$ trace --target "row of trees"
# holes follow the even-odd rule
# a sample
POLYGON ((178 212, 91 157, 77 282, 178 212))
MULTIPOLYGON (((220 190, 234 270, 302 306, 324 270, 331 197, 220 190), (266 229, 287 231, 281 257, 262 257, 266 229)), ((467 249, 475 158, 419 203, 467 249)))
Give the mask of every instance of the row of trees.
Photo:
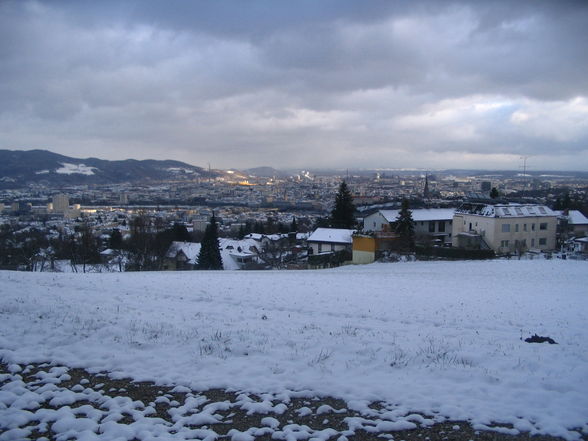
POLYGON ((87 265, 97 265, 101 263, 101 251, 109 247, 119 258, 120 264, 125 259, 127 268, 133 270, 157 270, 162 268, 164 257, 172 241, 192 241, 200 239, 189 233, 184 225, 178 224, 168 227, 154 219, 144 216, 139 216, 130 222, 130 237, 124 239, 119 229, 114 229, 107 240, 103 240, 95 235, 91 226, 85 223, 79 225, 71 232, 60 232, 55 228, 31 227, 24 225, 0 225, 0 267, 6 269, 43 270, 53 267, 56 260, 68 260, 73 270, 86 271, 87 265))

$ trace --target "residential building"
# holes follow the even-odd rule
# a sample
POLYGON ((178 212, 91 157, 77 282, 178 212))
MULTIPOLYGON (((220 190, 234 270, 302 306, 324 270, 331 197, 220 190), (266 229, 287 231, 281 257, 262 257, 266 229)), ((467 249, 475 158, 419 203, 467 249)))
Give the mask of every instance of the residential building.
MULTIPOLYGON (((254 241, 250 239, 240 240, 236 240, 219 238, 219 246, 224 270, 232 270, 245 269, 250 264, 257 263, 257 257, 259 252, 254 241)), ((189 270, 197 267, 201 244, 196 243, 173 241, 166 254, 164 261, 164 270, 189 270)))
POLYGON ((567 231, 567 234, 571 236, 580 237, 588 236, 588 218, 581 212, 577 210, 567 210, 563 211, 554 211, 560 218, 560 223, 564 226, 567 231))
POLYGON ((308 238, 307 242, 312 251, 313 255, 336 252, 346 250, 351 251, 352 241, 352 236, 355 230, 349 229, 317 228, 308 238))
MULTIPOLYGON (((442 244, 451 244, 452 240, 452 225, 455 212, 455 208, 444 208, 440 209, 417 209, 411 210, 413 219, 415 223, 415 235, 419 241, 436 241, 442 244)), ((366 232, 384 232, 393 230, 391 224, 397 221, 399 210, 379 210, 377 212, 365 217, 363 230, 366 232)))
POLYGON ((453 219, 453 246, 467 248, 492 249, 498 254, 518 253, 528 250, 548 251, 556 249, 557 214, 546 206, 533 204, 503 204, 491 205, 480 203, 465 203, 457 209, 453 219))
POLYGON ((576 252, 584 255, 588 255, 588 237, 583 237, 579 238, 576 238, 573 243, 575 253, 576 252))

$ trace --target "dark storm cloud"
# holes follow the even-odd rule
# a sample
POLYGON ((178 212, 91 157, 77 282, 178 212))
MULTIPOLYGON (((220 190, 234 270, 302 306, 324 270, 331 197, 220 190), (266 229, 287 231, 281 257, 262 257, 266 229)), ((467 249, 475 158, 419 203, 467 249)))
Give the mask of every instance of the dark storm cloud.
POLYGON ((251 166, 260 164, 306 166, 382 165, 443 167, 476 166, 476 162, 495 161, 490 166, 508 166, 518 155, 533 155, 546 166, 556 163, 563 168, 587 168, 588 114, 588 2, 542 1, 449 2, 429 1, 398 2, 388 1, 191 1, 36 1, 0 2, 0 134, 1 148, 50 148, 79 156, 103 152, 102 156, 170 157, 200 164, 211 161, 221 166, 251 166))

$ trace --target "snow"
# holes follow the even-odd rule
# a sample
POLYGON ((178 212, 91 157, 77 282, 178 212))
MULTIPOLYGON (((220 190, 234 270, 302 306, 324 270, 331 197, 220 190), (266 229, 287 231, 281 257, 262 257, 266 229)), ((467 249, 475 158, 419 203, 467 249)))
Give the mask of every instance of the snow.
MULTIPOLYGON (((588 219, 583 213, 578 210, 569 210, 567 215, 568 221, 570 225, 588 225, 588 219)), ((566 216, 564 211, 560 210, 557 210, 553 212, 559 216, 566 216)))
MULTIPOLYGON (((422 421, 470 421, 478 429, 510 424, 509 433, 524 431, 579 439, 578 428, 588 433, 588 305, 586 262, 554 260, 461 262, 412 262, 345 267, 329 270, 298 271, 63 274, 0 271, 0 356, 15 378, 0 389, 0 426, 8 429, 1 439, 23 439, 31 428, 22 428, 34 413, 39 395, 65 403, 85 395, 103 401, 101 412, 109 412, 113 419, 99 424, 101 437, 131 439, 146 430, 146 423, 120 424, 116 414, 154 411, 141 403, 106 397, 97 386, 62 392, 55 382, 69 375, 61 368, 39 376, 40 387, 31 394, 17 378, 21 364, 40 362, 54 362, 95 372, 108 371, 118 377, 201 390, 229 387, 244 393, 237 399, 242 410, 265 414, 264 427, 230 433, 235 440, 244 440, 271 429, 288 399, 303 395, 331 396, 345 400, 348 408, 376 419, 346 418, 347 425, 371 431, 406 429, 422 421), (524 343, 525 338, 535 333, 555 339, 556 345, 524 343), (252 403, 246 393, 260 394, 262 401, 252 403), (367 406, 374 401, 383 402, 381 411, 367 406)), ((35 415, 66 438, 70 432, 93 440, 98 417, 89 411, 64 407, 60 409, 37 409, 35 415)), ((328 439, 333 429, 318 431, 293 423, 273 432, 273 439, 292 439, 298 435, 328 439)), ((212 423, 221 403, 191 414, 179 407, 174 429, 180 430, 191 418, 212 423)), ((340 410, 326 406, 320 409, 327 419, 340 410)), ((202 430, 199 437, 214 436, 214 432, 202 430)), ((195 400, 191 408, 203 405, 195 400)))
MULTIPOLYGON (((411 209, 412 217, 415 222, 424 221, 452 220, 455 213, 455 209, 449 208, 451 209, 411 209)), ((394 222, 397 220, 398 216, 400 210, 380 210, 380 212, 388 222, 394 222)))
POLYGON ((195 171, 191 169, 180 167, 168 167, 166 170, 174 174, 178 174, 182 173, 189 174, 197 174, 198 176, 198 173, 195 173, 195 171))
POLYGON ((72 174, 95 175, 94 170, 98 169, 95 167, 90 167, 83 164, 59 163, 63 166, 54 171, 59 174, 64 174, 68 175, 72 174))
POLYGON ((308 238, 308 242, 320 242, 335 243, 339 243, 352 244, 352 235, 357 230, 347 229, 323 228, 317 228, 308 238))
POLYGON ((570 224, 575 225, 587 225, 588 223, 588 219, 587 217, 583 215, 583 213, 577 210, 570 210, 569 213, 569 220, 570 224))

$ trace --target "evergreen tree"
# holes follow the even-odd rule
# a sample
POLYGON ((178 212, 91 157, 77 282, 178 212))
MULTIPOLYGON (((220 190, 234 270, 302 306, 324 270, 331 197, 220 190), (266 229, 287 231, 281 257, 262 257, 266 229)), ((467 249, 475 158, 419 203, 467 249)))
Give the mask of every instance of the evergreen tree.
POLYGON ((409 208, 409 202, 407 199, 403 199, 401 209, 395 222, 394 223, 394 230, 400 237, 402 248, 408 250, 413 250, 415 245, 415 232, 414 221, 412 217, 412 213, 409 208))
POLYGON ((203 239, 202 239, 200 252, 198 258, 198 269, 207 270, 222 270, 223 266, 218 237, 218 228, 214 212, 210 221, 205 230, 203 239))
POLYGON ((183 223, 174 223, 173 227, 172 228, 172 240, 175 241, 185 242, 189 242, 191 241, 191 237, 186 227, 183 223))
POLYGON ((491 191, 490 192, 490 197, 493 199, 497 199, 499 197, 499 193, 496 187, 492 187, 491 191))
POLYGON ((330 223, 332 228, 354 229, 356 225, 355 212, 355 207, 353 203, 353 198, 345 181, 342 181, 335 199, 335 206, 331 212, 330 223))
POLYGON ((119 229, 115 228, 116 229, 113 229, 110 237, 108 246, 112 249, 122 249, 123 247, 123 239, 122 234, 119 229))

